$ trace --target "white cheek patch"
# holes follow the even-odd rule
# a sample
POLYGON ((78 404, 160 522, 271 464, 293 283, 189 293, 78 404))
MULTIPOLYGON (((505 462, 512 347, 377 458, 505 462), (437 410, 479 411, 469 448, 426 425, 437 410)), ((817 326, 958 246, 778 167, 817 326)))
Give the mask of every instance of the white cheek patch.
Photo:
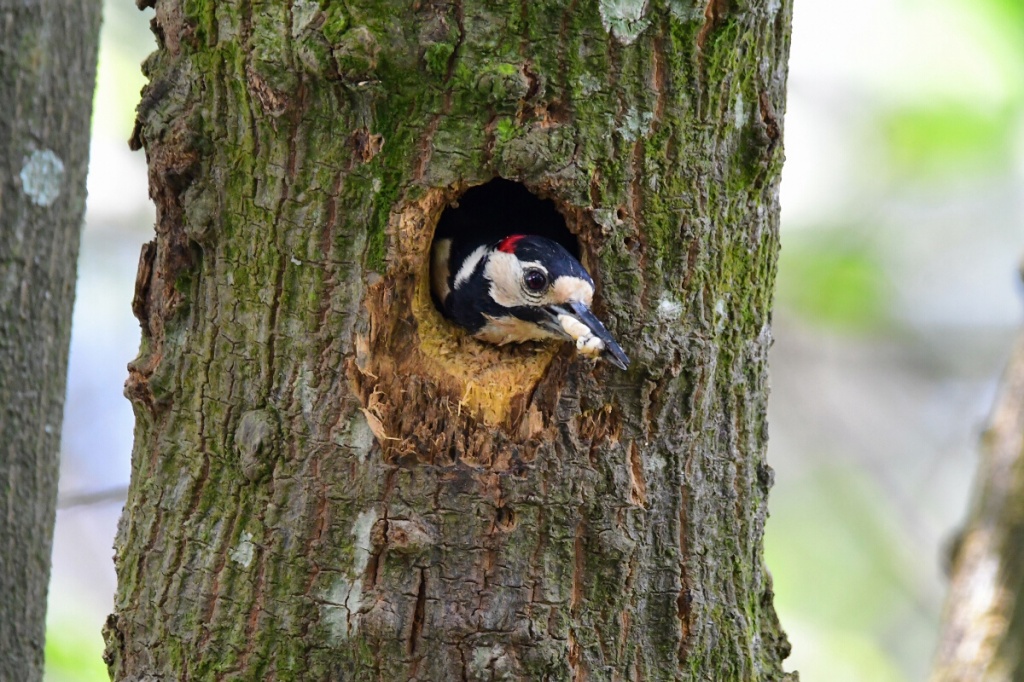
POLYGON ((523 293, 521 284, 522 280, 523 265, 515 255, 496 250, 490 256, 485 267, 485 277, 491 282, 489 292, 492 299, 501 306, 508 308, 527 305, 531 305, 532 302, 526 299, 523 293))
POLYGON ((605 349, 605 342, 596 336, 588 326, 579 320, 572 316, 563 314, 558 316, 558 320, 562 328, 569 336, 575 340, 575 345, 578 351, 586 355, 597 356, 605 349))
POLYGON ((594 290, 591 284, 580 278, 569 276, 560 276, 553 281, 548 298, 550 304, 561 305, 571 302, 578 302, 590 307, 592 303, 594 290))

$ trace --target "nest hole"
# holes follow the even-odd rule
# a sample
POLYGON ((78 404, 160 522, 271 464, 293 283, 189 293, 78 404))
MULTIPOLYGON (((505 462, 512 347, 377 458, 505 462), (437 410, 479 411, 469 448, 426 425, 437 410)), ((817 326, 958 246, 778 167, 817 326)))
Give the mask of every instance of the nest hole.
POLYGON ((457 237, 472 237, 495 241, 512 234, 539 235, 556 241, 564 247, 578 260, 581 255, 579 241, 567 226, 564 216, 559 212, 552 200, 542 198, 534 194, 522 184, 501 178, 497 178, 484 184, 469 188, 444 208, 438 221, 433 240, 457 237))
POLYGON ((490 423, 519 421, 517 413, 526 406, 516 398, 531 394, 560 347, 557 343, 532 342, 498 347, 475 340, 464 330, 444 318, 430 290, 430 251, 435 240, 463 236, 496 241, 511 234, 526 234, 543 236, 559 243, 577 258, 581 258, 581 245, 553 200, 539 197, 522 184, 497 177, 484 184, 471 187, 453 199, 440 211, 428 252, 424 256, 419 275, 414 311, 418 324, 421 350, 439 370, 455 381, 461 394, 460 405, 480 414, 490 423))

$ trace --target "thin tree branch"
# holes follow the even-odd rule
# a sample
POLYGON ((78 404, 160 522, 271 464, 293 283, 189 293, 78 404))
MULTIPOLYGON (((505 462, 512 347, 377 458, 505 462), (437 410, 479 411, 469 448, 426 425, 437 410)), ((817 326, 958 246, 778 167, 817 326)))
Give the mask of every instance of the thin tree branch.
POLYGON ((978 478, 968 522, 954 550, 951 581, 932 677, 933 682, 1016 680, 1024 678, 1024 601, 1020 597, 1024 583, 1024 425, 1024 337, 1023 333, 1018 339, 1004 377, 1001 390, 988 427, 982 438, 978 478))

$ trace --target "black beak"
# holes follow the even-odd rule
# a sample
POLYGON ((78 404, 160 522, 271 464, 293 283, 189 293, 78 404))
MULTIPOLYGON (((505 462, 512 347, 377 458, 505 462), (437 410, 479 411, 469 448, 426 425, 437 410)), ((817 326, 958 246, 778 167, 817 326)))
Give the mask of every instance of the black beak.
POLYGON ((590 330, 592 334, 603 342, 604 348, 601 352, 601 358, 621 369, 626 370, 629 364, 629 359, 601 322, 590 310, 585 304, 578 302, 569 302, 568 306, 571 310, 558 306, 553 306, 549 309, 555 319, 552 326, 564 335, 568 336, 556 319, 558 315, 568 315, 578 320, 590 330))

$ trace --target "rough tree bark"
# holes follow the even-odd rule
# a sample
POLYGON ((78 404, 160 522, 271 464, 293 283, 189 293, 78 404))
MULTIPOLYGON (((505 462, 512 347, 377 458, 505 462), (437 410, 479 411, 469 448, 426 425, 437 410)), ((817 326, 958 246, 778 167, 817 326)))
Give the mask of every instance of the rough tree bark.
POLYGON ((34 681, 42 678, 46 603, 59 465, 60 437, 80 228, 85 204, 85 185, 101 3, 0 2, 0 195, 0 486, 0 680, 34 681))
POLYGON ((1024 336, 1020 336, 1003 379, 1002 387, 981 445, 981 458, 972 508, 966 526, 958 540, 953 557, 951 582, 932 677, 935 682, 999 682, 1024 679, 1024 544, 1024 376, 1024 336))
POLYGON ((251 2, 156 0, 154 28, 161 46, 145 63, 148 77, 132 142, 146 149, 157 212, 156 240, 143 249, 134 306, 144 337, 125 386, 137 416, 132 485, 116 542, 119 589, 107 629, 107 658, 115 679, 576 680, 778 680, 789 647, 775 614, 761 545, 771 471, 764 461, 770 309, 778 246, 778 181, 791 4, 788 0, 517 2, 251 2), (467 189, 497 177, 521 183, 565 219, 598 283, 597 309, 634 361, 628 372, 592 365, 563 348, 487 348, 463 336, 438 316, 427 291, 428 249, 439 215, 467 189))

